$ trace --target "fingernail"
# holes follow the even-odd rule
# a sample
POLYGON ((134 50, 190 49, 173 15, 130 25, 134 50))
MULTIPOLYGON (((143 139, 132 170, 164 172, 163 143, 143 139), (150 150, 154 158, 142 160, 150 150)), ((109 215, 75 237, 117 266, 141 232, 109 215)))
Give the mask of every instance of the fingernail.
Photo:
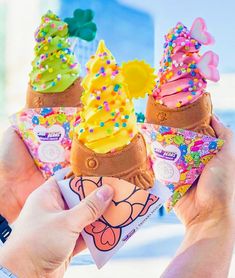
POLYGON ((104 185, 98 189, 96 193, 97 197, 103 201, 105 202, 111 198, 113 194, 113 191, 111 187, 106 185, 104 185))

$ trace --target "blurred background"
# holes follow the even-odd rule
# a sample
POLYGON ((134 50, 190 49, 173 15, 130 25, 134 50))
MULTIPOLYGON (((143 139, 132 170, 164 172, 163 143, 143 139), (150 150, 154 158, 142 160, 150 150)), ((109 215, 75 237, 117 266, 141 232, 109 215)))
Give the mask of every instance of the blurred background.
MULTIPOLYGON (((190 27, 194 19, 199 16, 205 19, 209 30, 216 39, 216 43, 211 47, 203 47, 202 52, 212 49, 220 56, 220 63, 219 68, 221 75, 221 80, 217 84, 209 83, 208 90, 212 96, 215 111, 222 119, 228 125, 235 131, 235 38, 234 34, 235 26, 235 19, 234 15, 235 5, 234 0, 217 1, 211 0, 198 0, 194 2, 186 0, 173 1, 168 0, 51 0, 0 0, 0 133, 9 125, 8 116, 24 107, 26 90, 28 82, 28 75, 31 69, 31 62, 33 58, 34 36, 34 31, 40 23, 40 18, 43 13, 50 9, 63 18, 71 17, 75 8, 90 8, 94 10, 98 31, 96 40, 90 44, 80 43, 76 51, 80 63, 84 66, 89 57, 95 50, 98 40, 103 38, 119 63, 137 58, 145 60, 157 69, 163 52, 164 34, 179 21, 190 27)), ((98 272, 87 252, 83 253, 73 261, 66 277, 75 277, 79 275, 88 277, 115 277, 131 275, 137 277, 148 275, 158 277, 174 254, 183 236, 183 229, 176 219, 173 212, 161 218, 156 214, 148 224, 139 231, 113 259, 110 263, 98 272)), ((136 112, 145 112, 145 100, 136 101, 136 112)), ((230 277, 235 277, 235 271, 232 267, 230 277)))

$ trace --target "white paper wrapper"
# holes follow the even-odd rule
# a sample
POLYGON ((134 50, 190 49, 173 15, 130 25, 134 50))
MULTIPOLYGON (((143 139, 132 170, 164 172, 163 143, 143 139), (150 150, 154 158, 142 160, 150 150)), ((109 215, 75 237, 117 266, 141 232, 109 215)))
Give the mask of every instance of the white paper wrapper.
POLYGON ((62 194, 70 209, 75 206, 89 193, 98 187, 102 186, 103 182, 113 187, 115 192, 113 202, 102 217, 97 221, 84 229, 82 235, 91 254, 98 268, 101 268, 126 242, 148 219, 156 210, 160 208, 165 201, 169 198, 169 194, 164 195, 160 198, 146 191, 141 190, 132 184, 125 181, 114 178, 97 178, 79 177, 68 179, 62 179, 63 174, 57 173, 56 176, 62 194))

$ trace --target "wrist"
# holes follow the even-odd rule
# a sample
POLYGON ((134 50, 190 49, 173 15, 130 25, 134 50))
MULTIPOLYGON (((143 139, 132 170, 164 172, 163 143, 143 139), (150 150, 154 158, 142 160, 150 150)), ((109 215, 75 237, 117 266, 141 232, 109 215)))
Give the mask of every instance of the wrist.
POLYGON ((233 214, 227 214, 221 215, 216 213, 212 216, 206 219, 202 218, 197 220, 198 221, 193 221, 187 226, 186 227, 185 240, 191 244, 199 241, 204 239, 215 238, 226 238, 226 239, 231 241, 231 245, 233 245, 235 239, 234 234, 235 236, 235 219, 233 214))
POLYGON ((227 277, 233 251, 234 241, 234 220, 230 216, 226 216, 222 218, 213 217, 205 221, 195 222, 188 226, 182 243, 176 254, 174 259, 161 277, 227 277))
POLYGON ((235 225, 235 208, 234 206, 230 207, 225 207, 225 206, 220 208, 209 211, 205 209, 205 211, 198 214, 192 219, 185 224, 186 231, 187 231, 195 227, 200 227, 203 229, 213 229, 218 225, 226 226, 227 227, 231 229, 234 229, 235 225))
POLYGON ((12 194, 11 190, 12 186, 11 182, 7 179, 3 178, 4 177, 0 175, 0 204, 1 202, 0 209, 0 214, 9 222, 7 223, 12 223, 18 216, 22 208, 20 202, 19 202, 14 194, 12 194))
POLYGON ((33 277, 40 277, 39 273, 35 267, 31 260, 31 256, 28 254, 25 246, 20 246, 19 244, 15 244, 9 239, 1 249, 0 252, 0 265, 4 267, 14 274, 16 276, 20 278, 22 277, 26 278, 33 277))

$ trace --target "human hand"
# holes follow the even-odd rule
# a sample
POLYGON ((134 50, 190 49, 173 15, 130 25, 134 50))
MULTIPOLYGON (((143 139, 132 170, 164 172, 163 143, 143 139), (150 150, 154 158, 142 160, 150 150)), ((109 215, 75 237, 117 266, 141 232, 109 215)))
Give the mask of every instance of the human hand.
POLYGON ((235 155, 232 131, 224 126, 217 118, 212 117, 212 125, 218 137, 225 140, 222 150, 207 164, 198 181, 197 185, 195 184, 175 206, 175 212, 186 228, 185 235, 183 240, 175 256, 161 277, 167 278, 178 277, 188 277, 192 278, 201 277, 227 277, 232 256, 235 237, 235 201, 235 155))
POLYGON ((8 128, 8 130, 4 133, 1 144, 0 153, 0 214, 4 216, 10 223, 16 219, 20 212, 29 194, 45 181, 41 173, 38 169, 33 160, 26 147, 21 139, 12 128, 8 128))
POLYGON ((65 210, 65 205, 56 182, 52 177, 47 182, 32 193, 27 200, 13 228, 13 232, 8 240, 1 250, 0 255, 0 264, 7 268, 20 277, 62 277, 67 267, 71 257, 79 252, 84 247, 84 243, 79 236, 84 227, 98 219, 103 213, 111 201, 113 194, 113 190, 110 186, 104 185, 92 193, 86 198, 81 201, 79 205, 69 210, 65 210))
POLYGON ((186 229, 190 226, 199 223, 213 221, 216 223, 221 220, 226 220, 227 216, 230 219, 234 219, 235 203, 235 152, 233 140, 233 134, 231 130, 227 128, 214 116, 212 119, 212 125, 218 137, 225 140, 224 146, 223 146, 221 151, 206 165, 198 181, 197 185, 193 186, 181 200, 175 205, 175 212, 179 218, 186 227, 186 229))

